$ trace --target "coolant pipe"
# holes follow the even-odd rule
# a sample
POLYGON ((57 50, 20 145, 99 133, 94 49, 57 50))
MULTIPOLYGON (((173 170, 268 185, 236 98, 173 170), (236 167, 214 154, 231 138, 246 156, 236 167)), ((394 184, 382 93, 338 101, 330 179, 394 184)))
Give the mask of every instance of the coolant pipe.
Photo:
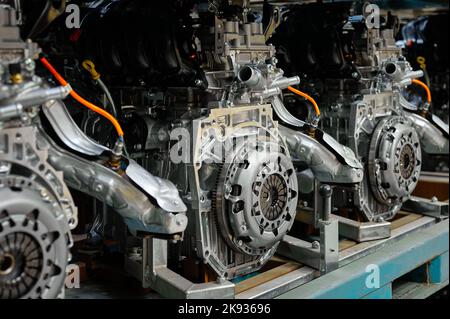
POLYGON ((423 77, 424 74, 422 70, 416 70, 418 71, 414 71, 408 72, 404 77, 403 75, 402 80, 409 79, 411 80, 416 79, 423 77))
POLYGON ((271 85, 272 89, 276 87, 281 89, 282 91, 290 86, 293 86, 298 84, 300 83, 300 79, 298 76, 294 76, 292 77, 283 77, 279 79, 274 80, 271 85))
POLYGON ((249 87, 257 87, 259 86, 261 82, 262 76, 261 71, 256 68, 249 66, 244 66, 239 70, 238 75, 238 79, 245 85, 249 87))
POLYGON ((31 107, 43 104, 51 100, 56 100, 65 98, 69 93, 69 89, 65 87, 59 86, 61 87, 49 88, 40 88, 27 92, 18 95, 13 98, 7 99, 1 102, 5 105, 0 105, 0 120, 7 120, 12 118, 19 117, 22 113, 24 111, 31 107))
POLYGON ((58 86, 60 87, 48 88, 41 88, 41 87, 28 91, 22 93, 12 98, 2 101, 2 103, 9 104, 20 104, 25 109, 34 106, 39 105, 51 100, 63 99, 69 95, 70 89, 64 86, 58 86))

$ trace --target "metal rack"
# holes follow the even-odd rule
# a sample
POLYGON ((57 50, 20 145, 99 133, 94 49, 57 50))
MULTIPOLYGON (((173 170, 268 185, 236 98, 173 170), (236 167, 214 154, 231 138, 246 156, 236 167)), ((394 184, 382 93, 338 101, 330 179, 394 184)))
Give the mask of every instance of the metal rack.
MULTIPOLYGON (((277 256, 273 258, 274 266, 233 282, 222 280, 200 284, 195 284, 167 268, 167 241, 148 238, 144 240, 144 253, 141 262, 126 260, 126 267, 147 287, 158 291, 162 296, 174 298, 225 298, 248 299, 279 298, 424 298, 448 285, 449 269, 449 235, 448 202, 442 202, 434 198, 430 200, 414 197, 403 206, 404 210, 398 214, 397 218, 389 222, 373 223, 360 223, 331 214, 331 188, 326 185, 315 185, 321 188, 316 202, 317 206, 313 215, 309 216, 309 223, 319 229, 320 237, 318 241, 309 242, 287 235, 278 251, 283 257, 277 256), (374 285, 367 285, 366 282, 371 275, 377 276, 374 285)), ((67 298, 93 297, 86 283, 84 289, 66 292, 67 298)), ((144 295, 132 296, 138 298, 160 298, 161 296, 152 292, 144 295)), ((114 298, 114 294, 103 292, 101 298, 114 298)), ((443 185, 439 184, 437 189, 441 190, 443 185)), ((97 291, 102 288, 95 286, 97 291)))
POLYGON ((394 297, 392 288, 395 280, 421 267, 425 267, 428 272, 428 285, 423 286, 430 294, 434 291, 430 285, 436 290, 448 284, 448 256, 449 224, 448 220, 440 221, 431 217, 424 216, 405 224, 393 230, 390 238, 356 244, 339 252, 339 268, 322 276, 317 269, 300 265, 298 269, 253 288, 243 291, 235 296, 239 299, 274 298, 390 298, 394 297), (369 274, 367 270, 367 265, 377 265, 380 273, 380 288, 374 289, 366 287, 365 283, 369 274))

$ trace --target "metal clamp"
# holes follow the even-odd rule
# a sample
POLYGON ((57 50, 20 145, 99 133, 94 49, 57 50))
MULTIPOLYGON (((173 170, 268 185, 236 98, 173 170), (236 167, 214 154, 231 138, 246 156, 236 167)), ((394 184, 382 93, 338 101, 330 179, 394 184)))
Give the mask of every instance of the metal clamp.
POLYGON ((190 281, 167 267, 167 241, 150 237, 145 237, 142 241, 142 255, 135 257, 126 256, 125 263, 125 269, 129 273, 142 282, 143 288, 151 288, 164 297, 180 299, 229 299, 234 298, 235 290, 235 285, 227 280, 219 279, 217 281, 197 284, 190 281))

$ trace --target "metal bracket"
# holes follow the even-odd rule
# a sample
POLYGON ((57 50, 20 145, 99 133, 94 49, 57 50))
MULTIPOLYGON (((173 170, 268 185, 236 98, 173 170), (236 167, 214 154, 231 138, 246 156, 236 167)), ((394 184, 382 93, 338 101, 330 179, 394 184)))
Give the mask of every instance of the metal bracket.
POLYGON ((391 223, 386 221, 378 222, 358 222, 341 216, 333 215, 333 216, 339 223, 339 235, 344 237, 358 242, 362 242, 374 240, 387 238, 391 236, 391 223))
POLYGON ((338 268, 339 250, 339 236, 338 221, 335 217, 331 215, 331 198, 332 190, 329 185, 321 185, 319 192, 322 198, 321 207, 315 214, 320 213, 320 217, 317 221, 317 225, 320 231, 320 241, 311 243, 291 236, 285 236, 279 246, 277 253, 284 256, 316 269, 319 269, 322 274, 327 273, 338 268))
POLYGON ((278 254, 306 265, 316 269, 320 269, 320 261, 321 255, 320 250, 320 246, 319 242, 313 242, 313 243, 290 236, 286 235, 281 242, 277 250, 277 254, 278 254))
MULTIPOLYGON (((385 221, 377 222, 360 222, 344 217, 333 214, 330 215, 338 222, 338 232, 340 236, 359 242, 371 241, 372 240, 382 239, 390 237, 391 233, 391 223, 385 221)), ((319 211, 323 210, 321 196, 317 195, 315 197, 315 204, 319 211)), ((314 224, 318 229, 319 225, 320 216, 317 214, 315 214, 314 224)), ((316 182, 315 188, 320 191, 320 184, 316 182)), ((317 190, 316 193, 320 193, 317 190)))
POLYGON ((322 274, 327 273, 334 270, 338 268, 339 254, 339 240, 338 221, 332 218, 327 221, 320 221, 320 267, 319 269, 322 274))
POLYGON ((141 281, 144 288, 151 288, 164 297, 180 299, 210 299, 214 298, 227 299, 234 298, 235 290, 235 285, 232 283, 223 279, 212 282, 197 284, 190 281, 179 274, 167 268, 167 241, 150 237, 143 238, 142 254, 134 256, 127 255, 125 261, 125 268, 132 276, 141 281))
POLYGON ((441 202, 434 198, 430 200, 429 199, 413 196, 403 204, 402 209, 406 211, 412 212, 428 216, 440 219, 444 219, 448 218, 449 208, 449 202, 441 202))

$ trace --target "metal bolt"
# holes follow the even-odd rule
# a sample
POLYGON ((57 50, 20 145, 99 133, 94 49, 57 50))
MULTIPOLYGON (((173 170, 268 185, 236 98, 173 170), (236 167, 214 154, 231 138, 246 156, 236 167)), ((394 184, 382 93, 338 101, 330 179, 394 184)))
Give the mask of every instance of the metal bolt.
POLYGON ((9 171, 10 166, 9 164, 4 162, 0 162, 0 173, 5 173, 9 171))
POLYGON ((319 249, 320 247, 320 243, 317 241, 313 241, 311 245, 312 248, 315 249, 319 249))
POLYGON ((201 87, 203 85, 203 81, 200 79, 196 79, 195 81, 195 85, 199 87, 201 87))
POLYGON ((172 238, 171 243, 176 244, 180 239, 181 241, 181 236, 179 235, 174 235, 173 240, 172 238))
POLYGON ((40 192, 41 197, 43 197, 44 198, 48 196, 48 194, 46 190, 45 189, 41 189, 40 192))
POLYGON ((34 71, 35 67, 35 62, 31 59, 27 59, 25 62, 25 69, 30 72, 34 71))
POLYGON ((20 118, 23 123, 27 123, 29 121, 29 117, 26 113, 22 113, 20 116, 20 118))
POLYGON ((434 195, 431 199, 431 202, 437 202, 438 200, 439 199, 435 196, 434 195))
POLYGON ((51 201, 51 199, 48 193, 45 189, 41 189, 40 192, 41 197, 44 202, 50 203, 51 201))
POLYGON ((232 189, 230 185, 228 183, 225 187, 225 194, 228 195, 231 193, 232 189))
POLYGON ((334 104, 330 106, 330 110, 334 112, 337 112, 339 110, 340 106, 336 104, 334 104))

